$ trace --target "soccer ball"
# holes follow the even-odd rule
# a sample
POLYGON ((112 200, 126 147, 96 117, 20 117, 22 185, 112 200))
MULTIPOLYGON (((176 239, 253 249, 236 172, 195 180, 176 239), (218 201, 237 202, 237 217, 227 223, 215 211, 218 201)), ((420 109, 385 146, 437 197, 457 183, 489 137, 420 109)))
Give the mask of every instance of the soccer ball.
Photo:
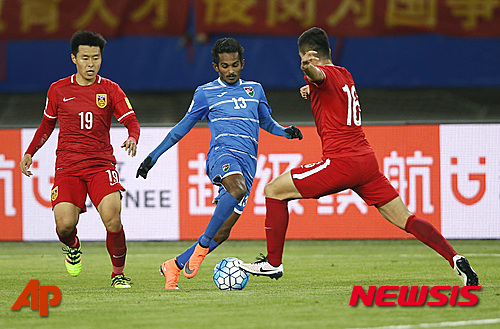
POLYGON ((244 263, 239 259, 234 257, 230 257, 221 260, 214 268, 213 275, 213 279, 216 286, 221 290, 240 290, 244 289, 248 282, 249 278, 249 274, 239 268, 239 264, 244 263))

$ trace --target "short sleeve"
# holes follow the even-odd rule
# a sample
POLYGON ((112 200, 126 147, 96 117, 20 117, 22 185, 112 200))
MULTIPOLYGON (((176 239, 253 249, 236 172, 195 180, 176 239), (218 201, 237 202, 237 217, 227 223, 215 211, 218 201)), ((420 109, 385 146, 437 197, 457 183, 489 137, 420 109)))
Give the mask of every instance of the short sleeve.
POLYGON ((122 122, 125 118, 131 115, 135 115, 133 108, 129 100, 124 92, 118 84, 112 82, 112 95, 113 113, 118 122, 122 122))

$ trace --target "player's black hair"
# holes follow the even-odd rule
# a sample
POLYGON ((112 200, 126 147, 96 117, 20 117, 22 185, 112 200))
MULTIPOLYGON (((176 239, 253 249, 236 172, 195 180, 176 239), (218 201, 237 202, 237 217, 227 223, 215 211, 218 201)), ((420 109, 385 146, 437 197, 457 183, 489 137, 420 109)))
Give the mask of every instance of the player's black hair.
POLYGON ((298 47, 300 52, 304 53, 308 51, 313 50, 317 52, 318 57, 326 59, 330 57, 330 46, 328 37, 326 33, 323 29, 316 27, 312 27, 301 34, 301 35, 298 39, 298 47))
POLYGON ((213 62, 218 65, 219 63, 219 54, 224 53, 231 53, 238 52, 240 63, 243 59, 244 49, 236 39, 232 38, 222 38, 218 39, 212 48, 211 53, 212 51, 213 62))
POLYGON ((76 57, 79 50, 79 45, 90 46, 98 46, 102 55, 104 47, 107 42, 101 34, 95 32, 83 30, 78 30, 80 31, 75 32, 72 37, 70 41, 72 54, 76 57))

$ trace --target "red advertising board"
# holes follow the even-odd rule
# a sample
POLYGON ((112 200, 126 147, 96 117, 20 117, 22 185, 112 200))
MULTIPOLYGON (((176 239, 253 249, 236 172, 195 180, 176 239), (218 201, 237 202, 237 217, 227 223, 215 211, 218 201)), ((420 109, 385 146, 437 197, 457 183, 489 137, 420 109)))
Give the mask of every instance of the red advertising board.
MULTIPOLYGON (((439 146, 439 126, 367 126, 365 131, 378 156, 380 168, 397 188, 405 202, 414 213, 440 227, 439 146)), ((389 238, 410 238, 408 234, 385 221, 374 207, 369 207, 353 191, 345 191, 338 194, 315 200, 290 201, 289 205, 290 219, 287 237, 291 239, 366 239, 389 238)), ((301 164, 317 162, 321 157, 321 146, 315 127, 301 127, 304 137, 303 141, 283 139, 261 131, 257 172, 249 199, 243 213, 231 234, 232 239, 264 239, 265 199, 263 190, 266 184, 283 172, 301 164)), ((209 128, 202 128, 190 132, 181 142, 179 150, 180 190, 180 239, 196 239, 204 230, 214 210, 210 203, 215 194, 208 179, 201 184, 198 178, 205 174, 204 161, 210 138, 209 128)))

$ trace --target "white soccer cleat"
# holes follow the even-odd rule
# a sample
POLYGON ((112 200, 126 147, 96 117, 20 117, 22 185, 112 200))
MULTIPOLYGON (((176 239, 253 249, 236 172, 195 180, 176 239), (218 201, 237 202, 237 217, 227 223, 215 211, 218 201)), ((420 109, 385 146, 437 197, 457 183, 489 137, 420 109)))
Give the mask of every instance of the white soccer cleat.
POLYGON ((454 269, 455 273, 459 276, 462 281, 463 279, 464 286, 478 286, 479 284, 477 275, 470 265, 466 258, 458 254, 453 257, 454 269))
POLYGON ((259 276, 267 276, 273 279, 278 280, 283 274, 283 264, 280 264, 277 268, 269 263, 267 257, 260 253, 260 257, 256 257, 257 261, 253 263, 243 263, 239 265, 241 269, 251 274, 259 276))

